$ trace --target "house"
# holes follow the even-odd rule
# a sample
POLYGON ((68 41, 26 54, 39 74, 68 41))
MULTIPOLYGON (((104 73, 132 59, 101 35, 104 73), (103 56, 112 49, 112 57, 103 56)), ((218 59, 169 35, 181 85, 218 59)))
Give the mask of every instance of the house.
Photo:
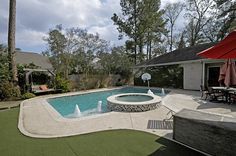
POLYGON ((205 44, 201 44, 194 46, 181 49, 178 49, 168 53, 159 56, 145 62, 139 63, 141 64, 136 65, 136 68, 145 68, 157 66, 179 65, 183 68, 183 87, 184 89, 193 90, 198 90, 200 89, 200 85, 207 86, 217 86, 219 85, 218 81, 220 69, 220 67, 224 62, 225 60, 208 59, 202 58, 196 54, 215 45, 217 43, 207 43, 205 44))

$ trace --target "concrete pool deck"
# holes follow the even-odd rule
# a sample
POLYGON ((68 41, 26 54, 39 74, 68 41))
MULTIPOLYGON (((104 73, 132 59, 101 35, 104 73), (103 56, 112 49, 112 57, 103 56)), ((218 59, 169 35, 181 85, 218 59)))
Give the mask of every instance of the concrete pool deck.
POLYGON ((99 115, 84 117, 76 119, 66 119, 61 116, 47 103, 46 99, 54 97, 74 95, 79 93, 80 94, 97 91, 108 90, 106 89, 98 90, 86 91, 84 92, 70 93, 59 95, 49 95, 35 98, 23 101, 20 106, 19 120, 18 125, 19 130, 25 135, 30 137, 43 138, 49 138, 62 137, 83 134, 100 131, 118 129, 127 129, 138 130, 148 132, 171 139, 172 137, 172 128, 151 128, 147 125, 153 121, 157 122, 162 121, 170 117, 170 110, 177 112, 184 108, 225 115, 227 116, 236 117, 236 106, 232 105, 217 103, 213 103, 202 100, 200 100, 200 92, 195 91, 177 90, 173 90, 162 99, 162 104, 156 109, 151 111, 143 112, 134 112, 130 113, 124 112, 112 112, 106 113, 99 115))

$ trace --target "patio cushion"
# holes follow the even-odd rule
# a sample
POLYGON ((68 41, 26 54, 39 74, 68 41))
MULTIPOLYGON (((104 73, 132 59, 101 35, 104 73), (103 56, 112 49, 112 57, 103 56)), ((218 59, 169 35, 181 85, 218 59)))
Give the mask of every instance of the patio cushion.
POLYGON ((40 88, 40 90, 48 90, 47 85, 41 85, 40 88))
POLYGON ((33 91, 40 90, 40 86, 38 85, 33 85, 31 86, 32 90, 33 91))

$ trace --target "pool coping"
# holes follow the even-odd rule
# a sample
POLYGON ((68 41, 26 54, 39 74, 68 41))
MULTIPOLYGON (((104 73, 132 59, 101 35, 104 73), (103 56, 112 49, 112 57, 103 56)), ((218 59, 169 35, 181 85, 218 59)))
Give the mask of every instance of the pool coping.
MULTIPOLYGON (((100 114, 93 115, 91 116, 87 116, 80 118, 66 118, 61 116, 47 101, 48 99, 66 96, 71 96, 84 94, 96 92, 101 91, 106 91, 110 90, 119 89, 127 87, 133 87, 131 86, 123 86, 121 87, 105 88, 101 89, 85 90, 87 91, 73 92, 60 94, 54 95, 49 95, 41 97, 37 97, 30 99, 22 101, 20 105, 19 119, 18 124, 18 128, 22 134, 23 134, 30 137, 37 138, 49 138, 64 137, 77 135, 100 131, 108 130, 125 129, 138 130, 147 132, 151 133, 153 133, 144 129, 137 129, 133 128, 132 123, 131 115, 127 112, 122 112, 127 115, 125 116, 130 116, 131 127, 125 127, 115 128, 111 127, 90 131, 82 133, 77 133, 54 135, 46 135, 36 134, 31 132, 26 129, 25 128, 23 111, 24 113, 24 108, 27 108, 27 105, 32 105, 32 102, 38 101, 43 108, 51 117, 51 119, 55 121, 55 122, 66 123, 79 122, 83 121, 96 119, 100 117, 104 117, 109 116, 109 117, 116 116, 121 114, 121 112, 108 112, 100 114)), ((162 130, 166 132, 160 134, 158 135, 163 136, 167 133, 171 133, 172 130, 162 130)), ((147 88, 145 87, 136 87, 139 88, 147 88)), ((152 87, 153 89, 157 89, 156 87, 152 87)))
MULTIPOLYGON (((101 114, 99 114, 91 116, 87 116, 80 118, 65 118, 50 105, 47 100, 49 99, 56 98, 64 97, 69 96, 74 96, 79 95, 96 92, 101 91, 106 91, 110 90, 124 88, 122 87, 115 87, 117 88, 113 88, 97 89, 89 90, 78 92, 74 92, 64 93, 53 95, 48 95, 45 97, 37 97, 30 99, 25 100, 21 102, 20 107, 20 109, 18 121, 18 128, 22 134, 23 134, 30 137, 37 138, 49 138, 62 137, 71 136, 67 134, 59 136, 55 136, 49 137, 51 136, 37 135, 29 132, 24 128, 23 119, 24 121, 23 114, 24 104, 33 100, 38 99, 42 102, 42 105, 48 113, 52 118, 53 120, 61 122, 68 122, 85 120, 91 118, 95 118, 99 116, 103 116, 110 113, 114 113, 113 112, 109 112, 101 114)), ((71 135, 75 135, 77 134, 73 134, 71 135)))
POLYGON ((54 120, 64 122, 79 121, 94 118, 96 118, 100 116, 104 116, 115 113, 117 112, 106 112, 101 114, 97 114, 89 116, 85 116, 78 118, 68 118, 64 117, 57 111, 53 107, 47 100, 55 98, 59 98, 69 96, 73 96, 86 94, 98 92, 103 91, 107 91, 111 90, 125 88, 123 87, 117 87, 115 88, 96 89, 90 90, 79 92, 74 92, 70 94, 70 93, 63 94, 57 95, 51 97, 45 98, 43 100, 43 105, 45 108, 53 118, 54 120))
MULTIPOLYGON (((26 129, 25 130, 23 119, 24 121, 23 111, 24 107, 28 107, 28 104, 33 105, 33 102, 38 100, 39 101, 43 103, 39 103, 47 113, 47 114, 52 115, 57 115, 59 114, 54 114, 56 110, 50 113, 52 106, 50 105, 46 105, 45 99, 58 97, 65 96, 76 95, 79 93, 77 92, 71 92, 73 93, 68 93, 38 97, 31 99, 23 101, 22 102, 20 106, 19 118, 18 127, 21 132, 22 133, 27 136, 35 138, 50 138, 65 137, 77 135, 86 134, 101 131, 112 130, 125 129, 136 130, 154 134, 165 138, 187 147, 188 147, 201 153, 209 155, 205 153, 185 145, 172 139, 172 130, 159 130, 155 129, 153 130, 149 130, 141 128, 138 128, 132 125, 132 127, 114 127, 108 128, 110 127, 105 127, 102 129, 90 130, 86 132, 80 133, 76 133, 78 132, 68 134, 60 135, 43 135, 32 133, 26 129)), ((164 107, 169 110, 176 112, 180 111, 182 107, 185 107, 185 105, 181 105, 181 108, 177 101, 173 101, 176 97, 179 98, 179 96, 178 95, 184 94, 175 89, 165 89, 169 91, 171 91, 163 98, 162 99, 161 106, 159 107, 164 107), (172 93, 175 94, 179 94, 173 99, 172 99, 172 93)), ((101 89, 97 89, 86 91, 81 91, 80 94, 90 93, 99 91, 103 91, 122 88, 127 87, 131 87, 133 86, 122 86, 124 87, 120 87, 101 89)), ((122 113, 116 112, 109 112, 110 114, 106 113, 97 115, 98 118, 103 116, 107 114, 110 117, 114 115, 119 115, 122 113)), ((212 112, 212 111, 208 112, 208 110, 202 112, 207 112, 213 114, 221 115, 223 116, 232 117, 232 115, 225 114, 212 112)), ((75 122, 80 121, 85 121, 89 119, 96 119, 96 117, 92 118, 88 116, 76 120, 75 122)), ((135 121, 132 118, 132 113, 126 113, 126 117, 130 117, 130 121, 133 122, 135 121)), ((188 93, 186 97, 191 97, 191 100, 194 101, 194 100, 193 96, 196 96, 196 95, 191 96, 188 93)), ((63 120, 59 119, 54 121, 63 122, 69 122, 65 120, 64 121, 65 117, 63 120)), ((143 87, 135 86, 133 87, 139 88, 145 88, 147 87, 143 87)), ((195 110, 196 108, 191 106, 190 104, 191 109, 195 110)), ((155 87, 151 87, 151 89, 158 89, 155 87)), ((184 102, 189 102, 188 99, 184 102)), ((161 118, 154 118, 157 119, 163 119, 161 118)), ((70 119, 68 119, 72 122, 74 122, 70 119)), ((197 97, 199 97, 199 95, 198 94, 197 97)))
POLYGON ((110 110, 114 110, 120 112, 143 112, 156 109, 160 103, 162 99, 161 98, 161 97, 154 94, 142 93, 121 93, 123 94, 118 94, 110 96, 107 99, 107 108, 110 110), (151 100, 137 102, 121 101, 116 98, 121 97, 123 96, 146 96, 151 97, 151 100))
MULTIPOLYGON (((99 91, 103 91, 122 88, 127 87, 133 87, 131 86, 125 86, 123 87, 108 88, 102 89, 97 89, 85 91, 68 93, 53 95, 49 95, 37 97, 30 99, 22 101, 20 105, 20 109, 18 123, 18 128, 22 134, 30 137, 39 138, 50 138, 63 137, 84 134, 106 130, 125 129, 138 130, 143 131, 161 136, 167 138, 171 139, 171 135, 167 136, 167 134, 171 134, 173 130, 164 130, 148 129, 144 127, 139 127, 139 124, 145 124, 140 122, 136 120, 138 116, 146 119, 146 125, 148 120, 152 119, 157 120, 162 120, 167 118, 169 114, 165 114, 163 119, 163 114, 171 111, 178 112, 183 108, 187 108, 183 105, 182 99, 177 96, 181 95, 178 90, 172 89, 165 89, 170 91, 166 96, 162 98, 162 103, 161 101, 160 107, 153 111, 148 111, 148 119, 145 113, 147 112, 138 112, 139 114, 133 113, 135 112, 130 113, 126 112, 110 112, 91 116, 87 116, 80 118, 75 119, 65 118, 59 115, 59 114, 45 99, 64 96, 76 95, 79 94, 90 93, 99 91), (46 135, 43 133, 40 134, 40 129, 38 133, 33 132, 32 134, 32 129, 29 129, 29 123, 24 123, 25 118, 24 114, 24 110, 30 107, 34 107, 33 115, 31 111, 31 117, 35 119, 29 119, 37 122, 41 120, 42 114, 36 109, 39 109, 34 105, 40 106, 39 108, 42 109, 44 114, 48 115, 53 122, 62 123, 69 123, 73 124, 79 122, 83 122, 83 123, 87 121, 92 122, 98 118, 102 120, 110 122, 105 118, 111 118, 115 117, 116 119, 121 116, 124 116, 124 118, 127 118, 127 122, 131 122, 129 126, 119 126, 122 124, 115 125, 115 126, 110 123, 112 126, 103 127, 99 129, 94 128, 94 129, 87 131, 62 134, 58 135, 46 135), (153 116, 152 112, 153 113, 159 112, 160 113, 159 109, 163 111, 162 115, 153 116), (174 99, 173 99, 172 95, 176 95, 174 99), (180 105, 176 104, 176 102, 182 104, 180 105), (39 118, 35 117, 39 116, 39 118), (174 105, 171 104, 175 103, 174 105)), ((212 112, 211 113, 230 117, 231 115, 212 112)), ((194 102, 191 96, 186 95, 185 97, 190 97, 192 102, 194 102)), ((35 123, 31 123, 30 127, 31 126, 35 126, 35 123)), ((186 107, 191 109, 197 109, 191 106, 193 108, 186 107)), ((43 125, 48 123, 42 123, 43 125)), ((142 88, 147 88, 145 87, 139 87, 142 88)), ((157 88, 152 87, 156 90, 157 88)), ((27 115, 26 118, 27 120, 27 115)))
MULTIPOLYGON (((106 116, 111 114, 115 114, 120 113, 115 111, 106 112, 101 114, 97 114, 89 116, 85 116, 78 118, 68 118, 64 117, 56 110, 53 107, 47 100, 55 98, 59 98, 69 96, 73 96, 86 94, 98 92, 107 91, 116 89, 120 89, 128 87, 133 87, 131 86, 125 86, 123 87, 115 87, 109 88, 95 89, 83 91, 77 92, 73 92, 61 94, 53 95, 49 97, 45 98, 42 99, 42 104, 49 113, 53 118, 55 121, 68 122, 75 121, 79 121, 94 118, 96 118, 100 116, 106 116)), ((160 100, 158 103, 162 102, 161 101, 161 98, 158 96, 149 95, 152 96, 155 100, 159 99, 160 100)), ((134 88, 145 88, 147 87, 143 87, 139 86, 134 88)), ((149 88, 156 89, 158 88, 151 87, 149 88)), ((141 103, 144 104, 145 102, 141 103)))
POLYGON ((157 101, 157 99, 159 103, 161 99, 160 97, 159 99, 159 96, 149 94, 141 93, 121 93, 123 94, 119 94, 113 95, 108 97, 107 100, 111 100, 109 101, 115 103, 118 101, 120 104, 127 105, 141 105, 141 104, 145 105, 147 101, 148 102, 153 103, 157 101), (134 96, 132 95, 137 96, 139 95, 144 96, 148 96, 153 98, 151 99, 146 101, 136 102, 120 101, 119 102, 116 98, 119 96, 132 96, 130 95, 134 96))

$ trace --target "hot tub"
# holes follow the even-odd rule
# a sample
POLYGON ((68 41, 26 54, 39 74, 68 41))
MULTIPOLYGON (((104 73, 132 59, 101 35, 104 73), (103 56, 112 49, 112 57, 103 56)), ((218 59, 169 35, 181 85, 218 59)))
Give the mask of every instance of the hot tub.
POLYGON ((140 112, 147 111, 155 109, 159 106, 162 98, 156 95, 147 94, 139 93, 127 93, 125 94, 119 94, 111 96, 107 98, 107 109, 112 110, 110 111, 128 112, 140 112))

